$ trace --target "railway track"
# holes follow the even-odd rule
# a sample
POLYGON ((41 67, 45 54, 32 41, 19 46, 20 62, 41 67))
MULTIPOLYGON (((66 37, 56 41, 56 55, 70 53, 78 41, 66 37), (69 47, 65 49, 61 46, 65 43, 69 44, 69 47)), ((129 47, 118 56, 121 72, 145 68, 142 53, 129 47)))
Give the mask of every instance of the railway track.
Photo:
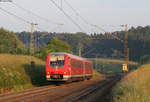
POLYGON ((101 100, 100 98, 106 93, 108 89, 112 88, 112 86, 113 86, 119 81, 121 77, 115 76, 116 77, 111 77, 103 81, 98 83, 95 85, 88 88, 77 93, 75 93, 71 95, 67 98, 66 98, 61 102, 99 102, 95 100, 101 100), (94 95, 98 93, 98 96, 94 95))
POLYGON ((42 87, 29 90, 28 90, 21 92, 13 94, 12 93, 0 95, 0 102, 75 102, 80 101, 87 98, 90 94, 92 94, 97 90, 101 90, 102 92, 100 93, 103 93, 104 90, 111 86, 118 81, 118 78, 111 77, 109 78, 104 78, 93 80, 81 82, 78 82, 69 84, 65 84, 58 86, 54 86, 56 85, 42 87))

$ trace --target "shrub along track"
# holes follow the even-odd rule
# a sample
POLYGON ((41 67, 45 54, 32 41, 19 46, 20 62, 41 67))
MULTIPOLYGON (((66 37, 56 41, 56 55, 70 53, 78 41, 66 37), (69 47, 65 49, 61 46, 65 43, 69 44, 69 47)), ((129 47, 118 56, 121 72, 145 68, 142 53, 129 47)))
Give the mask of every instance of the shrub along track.
POLYGON ((101 91, 100 94, 104 93, 108 88, 114 85, 119 79, 119 77, 114 76, 112 77, 102 78, 98 78, 84 81, 80 82, 76 82, 68 84, 63 84, 59 86, 52 85, 36 88, 30 90, 22 91, 24 92, 12 93, 4 94, 0 95, 0 102, 74 102, 78 101, 83 102, 88 102, 88 100, 90 100, 89 102, 92 102, 93 98, 95 99, 97 98, 94 98, 96 95, 93 94, 98 91, 98 90, 101 91), (89 97, 90 95, 90 99, 89 97))

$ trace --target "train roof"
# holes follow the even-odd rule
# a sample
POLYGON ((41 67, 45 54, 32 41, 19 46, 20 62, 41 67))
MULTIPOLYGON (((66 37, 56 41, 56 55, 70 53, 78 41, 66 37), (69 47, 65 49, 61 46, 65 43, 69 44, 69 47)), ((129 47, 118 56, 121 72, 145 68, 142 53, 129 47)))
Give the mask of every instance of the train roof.
POLYGON ((53 54, 56 55, 54 54, 60 55, 64 55, 69 53, 63 52, 52 52, 49 54, 53 54))
POLYGON ((72 56, 70 57, 77 59, 82 60, 91 61, 89 60, 86 58, 85 58, 75 55, 69 53, 63 52, 52 52, 49 54, 60 55, 67 55, 72 56))

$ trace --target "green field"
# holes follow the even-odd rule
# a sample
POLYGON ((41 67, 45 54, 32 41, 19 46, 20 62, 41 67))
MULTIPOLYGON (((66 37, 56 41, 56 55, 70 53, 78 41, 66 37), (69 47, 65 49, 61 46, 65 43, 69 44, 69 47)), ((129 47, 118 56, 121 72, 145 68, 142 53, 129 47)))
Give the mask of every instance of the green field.
POLYGON ((139 69, 138 69, 130 73, 126 76, 123 79, 117 86, 113 91, 114 99, 113 97, 114 101, 115 102, 150 102, 150 64, 149 64, 141 66, 139 69))

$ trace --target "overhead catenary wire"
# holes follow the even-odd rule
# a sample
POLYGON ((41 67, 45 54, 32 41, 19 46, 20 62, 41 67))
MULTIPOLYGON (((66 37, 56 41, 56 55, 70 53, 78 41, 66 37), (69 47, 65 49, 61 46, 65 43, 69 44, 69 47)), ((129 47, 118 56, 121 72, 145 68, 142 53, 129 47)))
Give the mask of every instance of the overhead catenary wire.
POLYGON ((31 14, 36 17, 46 22, 50 22, 49 23, 58 25, 62 23, 57 23, 50 20, 35 13, 17 4, 18 3, 10 2, 13 4, 17 7, 30 14, 31 14))
MULTIPOLYGON (((99 29, 103 31, 104 33, 108 33, 109 32, 107 32, 102 28, 97 25, 91 25, 94 26, 99 29)), ((115 39, 120 40, 122 42, 124 41, 118 37, 110 33, 108 34, 111 34, 111 36, 115 39)), ((97 38, 96 37, 96 39, 97 39, 97 38)))
MULTIPOLYGON (((101 28, 100 26, 89 23, 89 22, 76 11, 69 2, 66 1, 68 0, 64 0, 64 1, 71 9, 76 15, 80 17, 80 20, 81 18, 83 22, 87 24, 100 30, 104 32, 104 33, 108 33, 104 30, 106 29, 101 28)), ((118 37, 112 34, 110 35, 115 39, 120 40, 122 42, 124 41, 122 40, 118 37)), ((92 51, 92 48, 89 52, 88 50, 88 53, 92 51)), ((82 54, 85 55, 87 54, 82 54)), ((97 37, 96 39, 98 39, 97 37)))
POLYGON ((82 21, 86 24, 93 27, 97 28, 106 33, 106 31, 104 29, 97 25, 92 24, 89 22, 82 16, 77 12, 67 0, 64 0, 64 1, 68 6, 69 7, 70 7, 73 12, 78 16, 79 16, 82 21))
POLYGON ((31 24, 30 22, 14 14, 6 10, 1 7, 0 6, 0 10, 1 10, 6 13, 22 21, 26 23, 31 24))
POLYGON ((55 27, 50 31, 54 31, 64 25, 59 25, 55 27))
POLYGON ((105 33, 107 32, 102 28, 100 26, 91 24, 91 26, 95 27, 99 29, 105 33))
POLYGON ((50 0, 62 13, 75 25, 82 31, 84 32, 84 31, 81 26, 77 23, 75 23, 77 22, 73 20, 71 16, 70 16, 59 6, 57 4, 54 0, 50 0))
POLYGON ((89 23, 88 22, 88 21, 75 10, 70 3, 66 0, 63 1, 68 5, 68 8, 69 6, 72 10, 73 11, 74 11, 76 15, 80 17, 86 24, 91 24, 89 23))
MULTIPOLYGON (((78 16, 87 24, 96 28, 97 28, 105 33, 107 33, 107 31, 104 31, 106 30, 101 27, 100 26, 89 23, 86 19, 77 12, 67 0, 64 0, 65 3, 71 8, 74 13, 78 16)), ((112 35, 113 38, 114 36, 114 38, 123 42, 121 39, 116 36, 112 35)))
MULTIPOLYGON (((32 24, 30 21, 26 20, 21 17, 18 16, 13 13, 10 12, 6 10, 1 7, 0 6, 0 10, 1 10, 6 13, 14 17, 19 20, 28 24, 32 24)), ((42 28, 38 27, 39 30, 42 30, 42 28)))
MULTIPOLYGON (((30 24, 32 27, 31 26, 30 41, 29 41, 30 42, 29 45, 30 47, 29 48, 30 48, 29 52, 32 53, 30 52, 32 47, 31 46, 33 45, 33 46, 35 46, 33 42, 35 41, 35 37, 33 36, 33 27, 34 25, 38 25, 39 24, 31 23, 30 21, 23 19, 23 18, 16 15, 14 13, 12 13, 2 8, 2 7, 0 7, 0 10, 2 10, 4 12, 18 19, 18 20, 25 22, 25 23, 30 24), (33 44, 32 44, 33 43, 33 44)), ((39 30, 43 30, 40 27, 37 27, 39 30)), ((32 57, 31 57, 31 60, 32 60, 32 57)), ((38 46, 38 45, 37 45, 38 46)), ((33 50, 34 51, 34 50, 33 50)), ((33 53, 34 54, 34 53, 33 53)))

